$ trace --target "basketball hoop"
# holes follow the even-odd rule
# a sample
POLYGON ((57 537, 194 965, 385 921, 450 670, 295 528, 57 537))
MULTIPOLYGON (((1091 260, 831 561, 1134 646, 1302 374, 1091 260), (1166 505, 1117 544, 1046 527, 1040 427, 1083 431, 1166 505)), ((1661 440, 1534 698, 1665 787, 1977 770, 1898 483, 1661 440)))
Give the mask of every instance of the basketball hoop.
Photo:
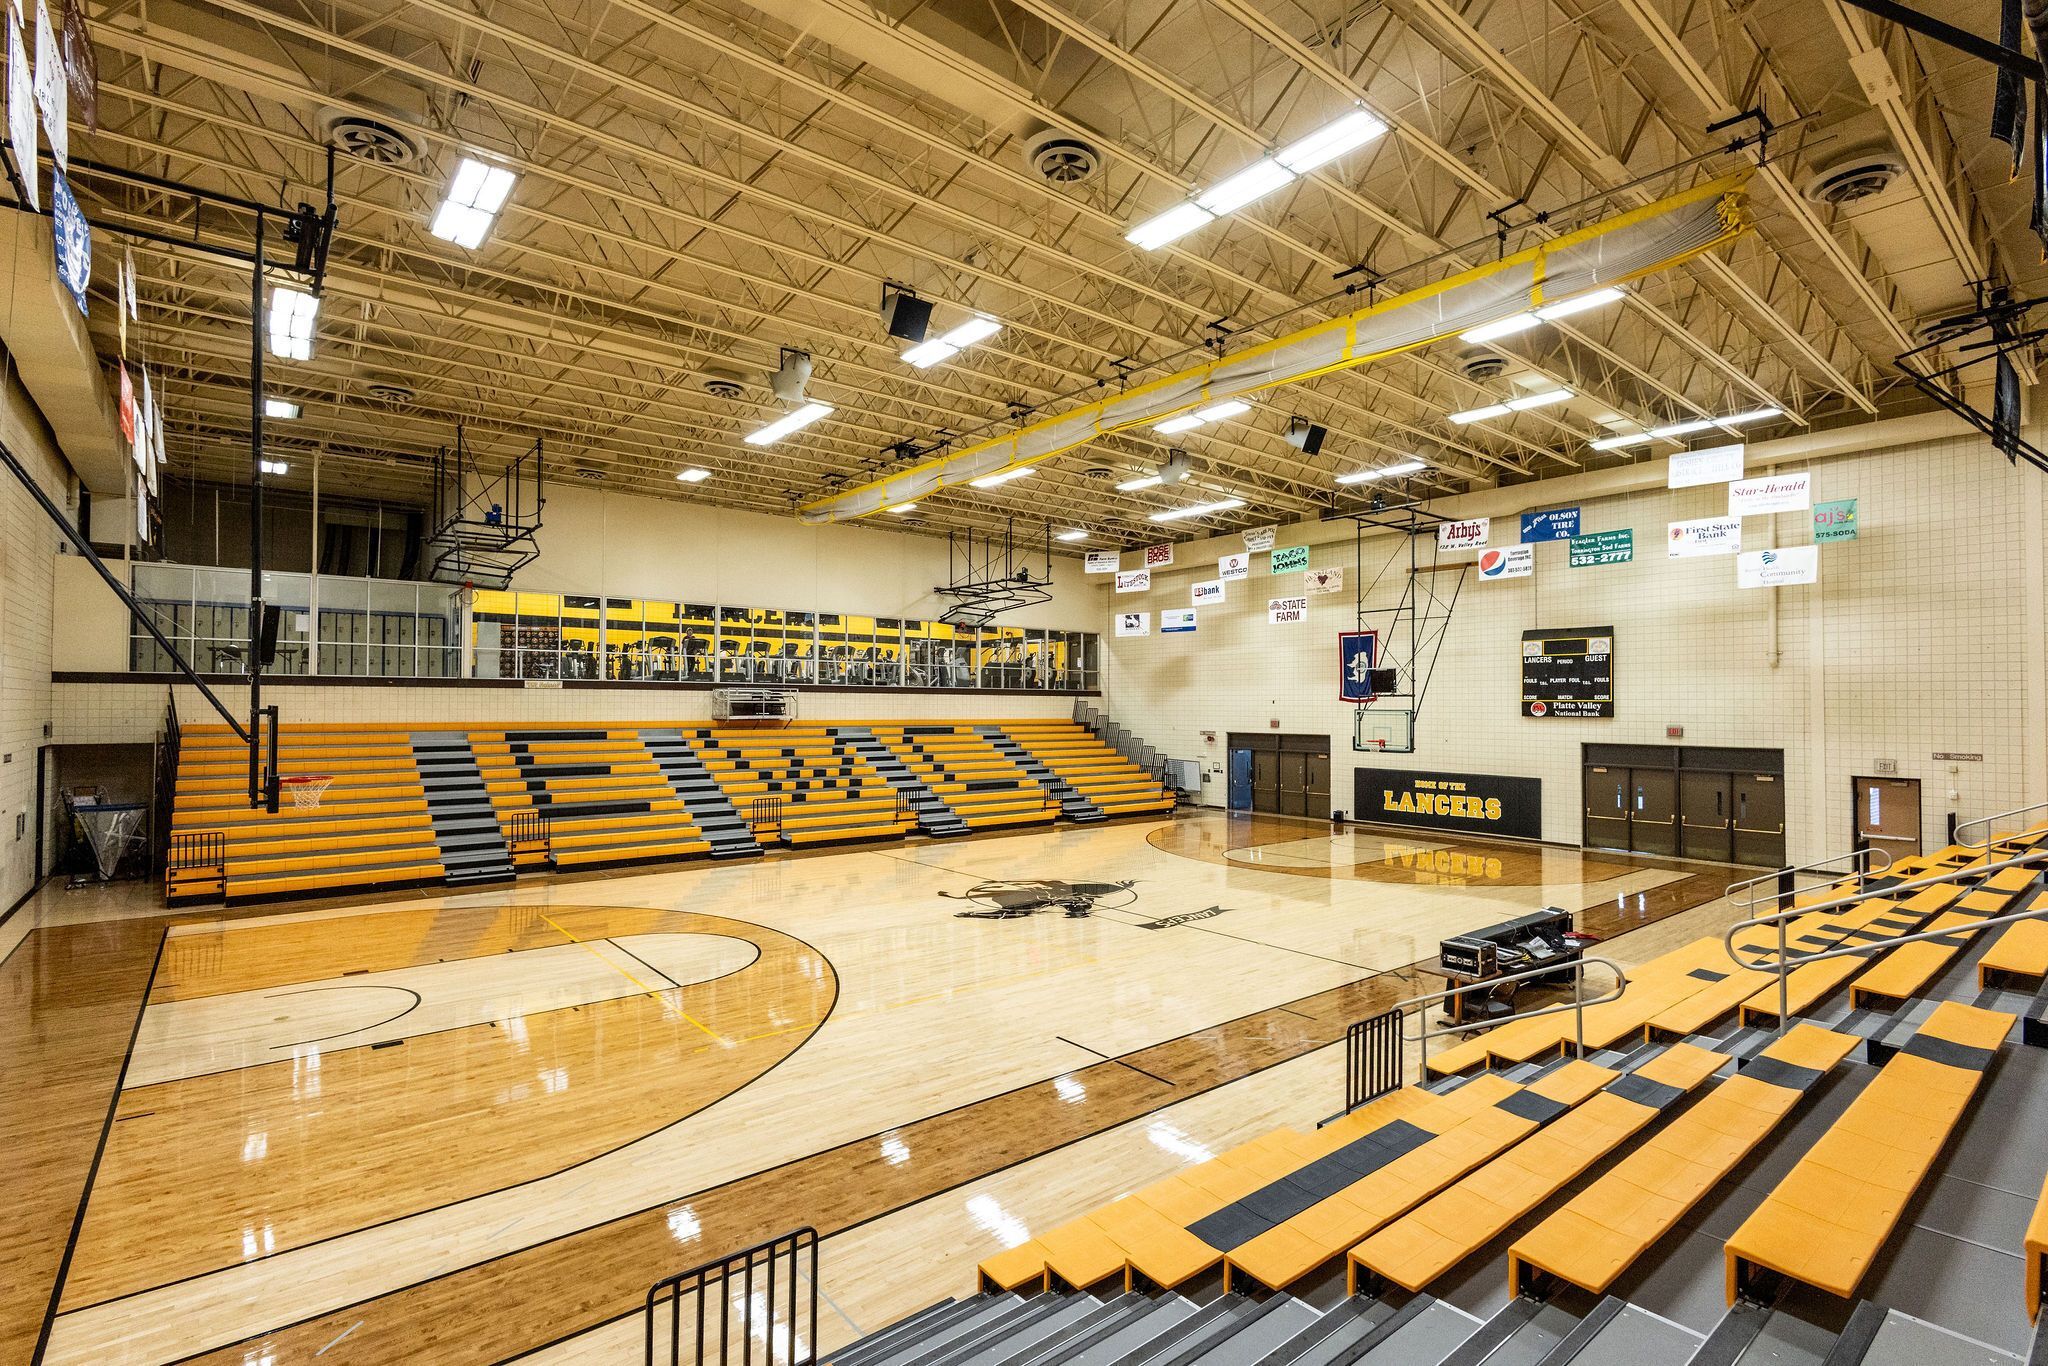
POLYGON ((332 775, 301 775, 279 778, 279 787, 290 793, 294 807, 302 809, 317 809, 321 807, 323 795, 333 780, 332 775))

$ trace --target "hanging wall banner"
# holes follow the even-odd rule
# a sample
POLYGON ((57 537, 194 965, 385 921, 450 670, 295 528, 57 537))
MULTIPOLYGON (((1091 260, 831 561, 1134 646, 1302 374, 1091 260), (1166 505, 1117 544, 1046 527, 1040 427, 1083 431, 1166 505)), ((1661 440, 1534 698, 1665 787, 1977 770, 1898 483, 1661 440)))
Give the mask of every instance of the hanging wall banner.
POLYGON ((18 24, 9 24, 8 118, 10 139, 15 149, 16 162, 23 175, 28 206, 33 210, 40 212, 40 178, 35 150, 38 145, 35 95, 27 47, 18 24))
POLYGON ((1541 542, 1568 539, 1579 535, 1581 508, 1574 507, 1522 513, 1520 519, 1520 542, 1526 546, 1541 542))
POLYGON ((1738 587, 1746 589, 1811 584, 1817 582, 1818 548, 1810 544, 1743 553, 1738 558, 1738 587))
POLYGON ((1740 443, 1675 454, 1668 462, 1667 486, 1674 489, 1716 483, 1726 483, 1742 478, 1746 448, 1740 443))
POLYGON ((1147 569, 1171 566, 1173 562, 1173 546, 1168 544, 1146 547, 1144 551, 1144 564, 1147 569))
POLYGON ((1342 568, 1333 569, 1307 570, 1303 572, 1303 583, 1304 591, 1309 594, 1333 594, 1342 592, 1344 584, 1342 568))
POLYGON ((1149 613, 1145 612, 1118 613, 1115 634, 1119 637, 1145 636, 1149 634, 1149 613))
POLYGON ((1528 577, 1533 573, 1533 546, 1517 545, 1483 550, 1477 563, 1482 580, 1528 577))
POLYGON ((1200 581, 1192 584, 1192 601, 1196 606, 1219 604, 1225 602, 1225 589, 1222 580, 1200 581))
POLYGON ((63 0, 61 31, 59 42, 71 101, 89 132, 97 132, 97 60, 90 38, 86 18, 78 0, 63 0))
POLYGON ((135 388, 127 365, 118 365, 119 381, 119 412, 120 426, 124 435, 133 443, 136 438, 135 388))
POLYGON ((1732 482, 1729 486, 1729 516, 1737 517, 1803 510, 1810 506, 1810 475, 1804 471, 1797 474, 1768 476, 1732 482))
POLYGON ((1272 549, 1270 568, 1273 574, 1302 571, 1309 567, 1310 552, 1307 546, 1291 546, 1272 549))
POLYGON ((1276 525, 1243 531, 1242 536, 1246 551, 1255 553, 1270 550, 1274 544, 1277 533, 1276 525))
POLYGON ((1441 830, 1475 832, 1525 839, 1542 838, 1541 779, 1475 774, 1424 772, 1360 768, 1355 771, 1354 818, 1360 821, 1441 830))
POLYGON ((1489 517, 1463 521, 1454 521, 1438 524, 1438 550, 1480 549, 1488 545, 1490 522, 1489 517))
POLYGON ((1088 551, 1084 563, 1084 572, 1088 574, 1113 574, 1119 571, 1120 563, 1120 554, 1116 551, 1088 551))
POLYGON ((1739 518, 1709 518, 1668 523, 1668 554, 1674 558, 1732 554, 1739 551, 1741 540, 1741 522, 1739 518))
POLYGON ((53 173, 53 239, 58 274, 70 291, 82 315, 88 312, 87 293, 90 282, 90 232, 85 216, 73 197, 64 174, 60 171, 53 173))
POLYGON ((1571 540, 1568 557, 1568 567, 1585 567, 1630 562, 1633 557, 1632 528, 1594 533, 1575 537, 1571 540))
POLYGON ((1115 590, 1118 594, 1148 591, 1150 587, 1150 570, 1118 572, 1115 581, 1115 590))
POLYGON ((67 79, 60 50, 44 0, 37 0, 35 15, 35 53, 34 86, 37 103, 56 166, 59 171, 68 171, 68 142, 67 79))
POLYGON ((1197 611, 1193 607, 1183 609, 1165 609, 1161 611, 1160 622, 1162 633, 1191 633, 1197 631, 1197 611))
POLYGON ((1813 509, 1813 538, 1815 542, 1854 540, 1858 539, 1857 499, 1850 499, 1815 503, 1813 509))
POLYGON ((1269 624, 1297 624, 1305 622, 1308 609, 1308 599, 1304 596, 1270 599, 1268 605, 1269 624))
POLYGON ((1371 675, 1377 663, 1376 633, 1372 631, 1339 633, 1340 675, 1340 700, 1357 706, 1372 701, 1375 696, 1371 675))
POLYGON ((1251 554, 1247 552, 1222 556, 1218 562, 1218 579, 1224 582, 1249 579, 1251 554))

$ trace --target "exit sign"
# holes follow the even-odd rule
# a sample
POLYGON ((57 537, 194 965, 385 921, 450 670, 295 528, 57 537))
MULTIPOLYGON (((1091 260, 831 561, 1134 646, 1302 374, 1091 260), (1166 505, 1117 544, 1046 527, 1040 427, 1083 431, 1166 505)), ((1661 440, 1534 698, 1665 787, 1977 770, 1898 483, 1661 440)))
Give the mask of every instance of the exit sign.
POLYGON ((1667 725, 1665 732, 1667 738, 1671 738, 1675 739, 1683 737, 1684 729, 1682 725, 1667 725))

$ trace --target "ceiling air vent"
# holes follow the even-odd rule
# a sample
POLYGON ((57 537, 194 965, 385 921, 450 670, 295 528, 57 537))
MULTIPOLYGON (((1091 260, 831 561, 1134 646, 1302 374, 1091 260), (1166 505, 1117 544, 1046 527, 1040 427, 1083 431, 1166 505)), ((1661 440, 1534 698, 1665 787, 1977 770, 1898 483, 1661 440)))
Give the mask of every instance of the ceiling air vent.
POLYGON ((1095 480, 1107 480, 1113 477, 1117 471, 1108 466, 1099 465, 1085 468, 1083 472, 1084 477, 1095 480))
POLYGON ((380 379, 365 383, 365 395, 375 402, 394 407, 410 406, 415 398, 415 392, 410 386, 394 380, 380 379))
POLYGON ((392 125, 366 116, 346 115, 333 118, 328 125, 328 140, 342 153, 380 166, 401 167, 413 164, 420 155, 419 145, 411 135, 392 125))
POLYGON ((604 482, 608 477, 605 470, 589 467, 576 467, 573 472, 577 478, 590 482, 604 482))
POLYGON ((1862 153, 1836 162, 1817 171, 1802 188, 1802 195, 1811 202, 1833 205, 1849 204, 1881 194, 1906 173, 1903 163, 1891 153, 1862 153))
POLYGON ((738 371, 723 367, 712 367, 704 370, 699 376, 700 387, 706 393, 718 399, 738 399, 744 391, 744 378, 738 371))
POLYGON ((1473 353, 1462 358, 1460 362, 1461 373, 1469 380, 1478 381, 1492 380, 1503 374, 1507 367, 1507 360, 1500 355, 1488 353, 1473 353))
POLYGON ((1046 130, 1029 139, 1024 146, 1025 161, 1029 168, 1051 184, 1064 187, 1076 186, 1093 180, 1101 171, 1103 156, 1099 149, 1088 141, 1058 130, 1046 130))

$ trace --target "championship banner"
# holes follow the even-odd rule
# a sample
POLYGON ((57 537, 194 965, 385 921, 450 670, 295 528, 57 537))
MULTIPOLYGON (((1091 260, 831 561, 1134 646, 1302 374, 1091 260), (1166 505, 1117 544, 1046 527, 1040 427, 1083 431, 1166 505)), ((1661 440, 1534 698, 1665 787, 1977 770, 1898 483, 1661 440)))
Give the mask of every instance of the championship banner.
POLYGON ((1744 469, 1745 445, 1739 443, 1676 454, 1669 459, 1666 487, 1676 489, 1714 483, 1725 483, 1740 479, 1744 469))
POLYGON ((1246 552, 1256 553, 1270 550, 1274 544, 1277 533, 1277 525, 1246 530, 1241 534, 1246 552))
POLYGON ((1147 636, 1149 632, 1149 612, 1128 612, 1118 614, 1115 633, 1117 637, 1128 637, 1147 636))
POLYGON ((1739 551, 1741 540, 1741 519, 1730 517, 1672 522, 1668 524, 1668 555, 1673 558, 1733 554, 1739 551))
POLYGON ((1225 602, 1225 590, 1222 580, 1199 581, 1192 585, 1192 602, 1197 606, 1217 604, 1225 602))
POLYGON ((1163 609, 1160 619, 1162 633, 1191 633, 1197 631, 1197 611, 1193 607, 1183 609, 1163 609))
POLYGON ((1250 571, 1250 552, 1222 556, 1218 561, 1218 580, 1222 582, 1235 581, 1248 579, 1250 571))
POLYGON ((68 172, 68 138, 67 77, 45 0, 37 0, 35 15, 35 66, 33 80, 37 104, 42 116, 43 126, 58 172, 68 172))
POLYGON ((1116 574, 1120 567, 1120 554, 1116 551, 1088 551, 1085 556, 1084 569, 1085 574, 1116 574))
POLYGON ((1525 839, 1542 838, 1542 780, 1508 776, 1358 768, 1354 780, 1354 818, 1360 821, 1444 831, 1470 832, 1525 839))
POLYGON ((1144 564, 1147 569, 1171 566, 1173 562, 1173 545, 1169 544, 1145 547, 1144 552, 1144 564))
POLYGON ((1818 548, 1812 544, 1742 553, 1738 558, 1738 587, 1747 589, 1809 584, 1817 582, 1818 568, 1818 548))
POLYGON ((1438 524, 1438 547, 1440 551, 1484 548, 1488 544, 1490 523, 1489 517, 1462 521, 1454 521, 1438 524))
POLYGON ((1520 542, 1525 545, 1533 545, 1540 542, 1571 539, 1579 534, 1581 509, 1577 506, 1564 508, 1522 513, 1520 519, 1520 542))
POLYGON ((1371 675, 1376 665, 1377 632, 1369 631, 1339 633, 1340 679, 1340 701, 1356 705, 1368 703, 1375 698, 1371 675))
POLYGON ((1810 473, 1802 472, 1795 475, 1768 476, 1731 482, 1729 486, 1729 517, 1738 517, 1805 510, 1810 506, 1810 473))
POLYGON ((32 210, 40 211, 40 179, 35 152, 37 145, 37 120, 33 80, 27 48, 19 25, 9 24, 8 116, 9 134, 24 181, 27 203, 32 210))
POLYGON ((1533 573, 1533 546, 1516 545, 1482 551, 1477 563, 1482 580, 1528 577, 1533 573))
POLYGON ((1332 594, 1341 593, 1344 585, 1343 572, 1341 568, 1305 570, 1303 574, 1304 591, 1309 594, 1332 594))
POLYGON ((1119 594, 1146 591, 1150 589, 1150 570, 1137 570, 1117 573, 1115 580, 1115 592, 1119 594))
POLYGON ((1309 567, 1310 552, 1307 546, 1280 547, 1271 551, 1270 569, 1273 574, 1278 574, 1305 570, 1309 567))
POLYGON ((1297 624, 1305 622, 1308 609, 1308 599, 1304 596, 1270 599, 1268 605, 1268 614, 1269 624, 1297 624))

